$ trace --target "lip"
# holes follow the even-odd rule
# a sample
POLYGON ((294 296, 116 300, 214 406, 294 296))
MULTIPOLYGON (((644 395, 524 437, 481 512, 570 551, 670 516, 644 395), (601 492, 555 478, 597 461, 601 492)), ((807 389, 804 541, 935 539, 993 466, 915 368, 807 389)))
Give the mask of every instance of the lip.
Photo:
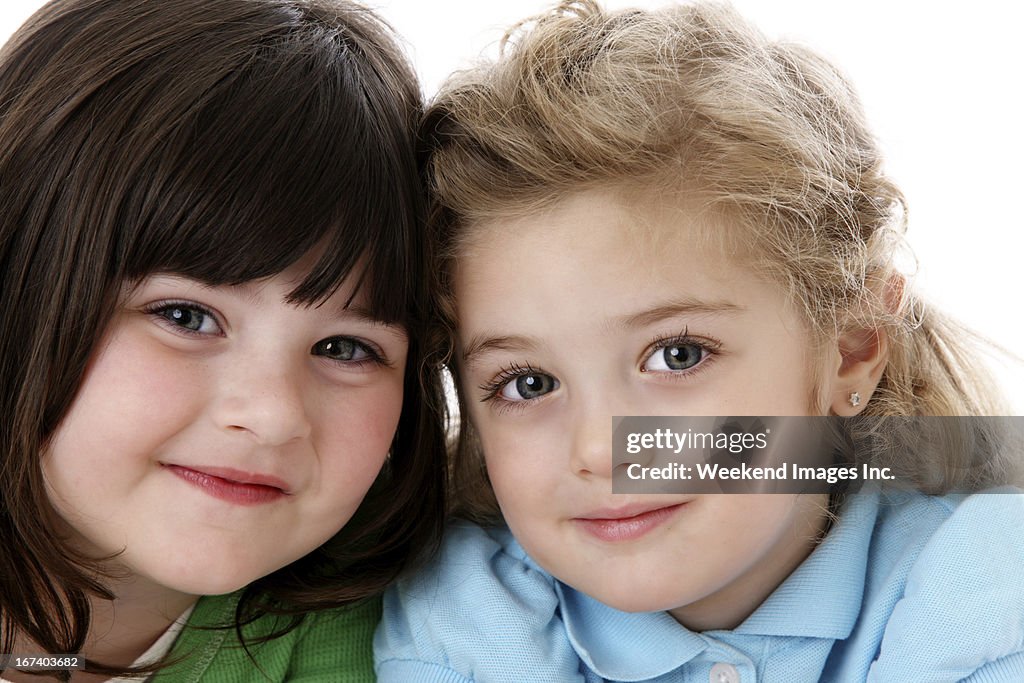
POLYGON ((572 519, 582 530, 601 541, 610 542, 631 541, 642 537, 669 520, 689 504, 690 500, 668 505, 656 505, 644 504, 630 505, 617 508, 604 508, 595 510, 572 519))
POLYGON ((231 468, 211 467, 191 467, 164 463, 165 468, 186 482, 213 497, 239 505, 257 505, 271 503, 290 495, 287 482, 271 475, 247 472, 231 468))

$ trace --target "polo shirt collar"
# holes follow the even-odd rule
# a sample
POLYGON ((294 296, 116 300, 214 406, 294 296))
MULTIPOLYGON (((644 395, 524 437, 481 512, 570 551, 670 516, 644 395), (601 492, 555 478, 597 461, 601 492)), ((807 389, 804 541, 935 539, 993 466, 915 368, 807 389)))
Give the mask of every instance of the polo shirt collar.
MULTIPOLYGON (((858 615, 863 595, 869 547, 877 514, 879 495, 877 490, 864 489, 848 498, 838 521, 818 547, 733 633, 740 634, 826 638, 835 640, 848 638, 858 615)), ((614 609, 560 582, 556 582, 565 627, 572 646, 587 667, 602 678, 626 682, 649 680, 678 669, 709 647, 705 638, 684 628, 666 612, 629 613, 614 609)), ((710 630, 707 635, 713 638, 716 632, 710 630)))
POLYGON ((685 629, 666 612, 651 612, 629 613, 614 609, 557 581, 563 622, 571 644, 579 657, 590 669, 604 679, 627 682, 649 680, 679 668, 707 648, 707 642, 699 636, 685 629))

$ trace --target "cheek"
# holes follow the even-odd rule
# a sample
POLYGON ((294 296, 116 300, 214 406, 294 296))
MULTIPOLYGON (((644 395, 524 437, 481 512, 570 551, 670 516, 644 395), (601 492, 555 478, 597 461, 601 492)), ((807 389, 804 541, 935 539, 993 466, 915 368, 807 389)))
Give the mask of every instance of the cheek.
POLYGON ((545 456, 556 457, 555 453, 533 450, 521 445, 518 454, 502 454, 510 457, 488 458, 488 474, 504 521, 519 544, 535 561, 557 576, 563 577, 576 570, 569 544, 571 535, 567 536, 567 501, 573 501, 573 493, 568 490, 567 477, 550 464, 559 460, 546 460, 545 456))
POLYGON ((400 377, 397 381, 383 385, 366 397, 366 401, 362 402, 365 407, 365 420, 363 424, 366 439, 377 445, 377 449, 386 455, 389 450, 395 434, 401 414, 404 398, 403 385, 400 377))
POLYGON ((557 454, 536 445, 521 443, 503 443, 504 448, 484 446, 488 476, 505 520, 514 533, 526 546, 532 537, 531 530, 538 524, 544 524, 556 518, 557 512, 554 504, 565 480, 564 474, 558 470, 557 463, 561 462, 557 454))
POLYGON ((332 408, 321 411, 318 419, 320 426, 317 446, 325 476, 347 498, 357 495, 361 498, 379 472, 390 450, 401 413, 403 395, 401 379, 349 392, 345 399, 335 402, 332 408))
POLYGON ((753 415, 770 416, 819 414, 814 402, 816 376, 815 369, 803 350, 791 345, 774 353, 770 346, 754 349, 735 359, 727 359, 711 372, 716 372, 714 385, 709 392, 703 414, 726 415, 753 415))
POLYGON ((794 533, 799 509, 796 495, 776 494, 755 494, 751 495, 719 494, 705 500, 713 503, 706 512, 713 522, 707 525, 706 531, 721 542, 717 544, 723 556, 732 557, 727 562, 742 570, 749 564, 755 563, 788 535, 794 533))
POLYGON ((486 464, 488 477, 505 518, 514 531, 520 519, 541 518, 552 515, 552 503, 572 478, 568 462, 569 444, 566 439, 566 428, 558 411, 546 412, 543 417, 535 412, 496 414, 488 406, 479 404, 469 406, 469 418, 473 423, 486 464))
POLYGON ((59 427, 58 432, 73 432, 75 441, 81 444, 93 443, 112 454, 121 452, 111 444, 145 441, 149 437, 156 439, 170 431, 185 426, 209 402, 209 370, 204 361, 184 358, 157 344, 138 339, 129 330, 115 334, 90 363, 71 408, 59 427))
POLYGON ((165 353, 157 345, 136 343, 130 332, 116 331, 101 348, 89 365, 72 405, 51 437, 43 461, 48 480, 56 486, 62 482, 69 486, 83 486, 87 483, 102 490, 106 483, 116 479, 110 473, 128 474, 133 463, 145 464, 164 441, 191 424, 206 402, 205 368, 201 363, 184 362, 165 353))
POLYGON ((114 413, 118 410, 168 412, 182 404, 205 396, 209 388, 211 367, 203 358, 189 356, 154 340, 152 334, 140 330, 138 325, 124 325, 115 328, 90 363, 75 403, 91 403, 108 413, 114 413))

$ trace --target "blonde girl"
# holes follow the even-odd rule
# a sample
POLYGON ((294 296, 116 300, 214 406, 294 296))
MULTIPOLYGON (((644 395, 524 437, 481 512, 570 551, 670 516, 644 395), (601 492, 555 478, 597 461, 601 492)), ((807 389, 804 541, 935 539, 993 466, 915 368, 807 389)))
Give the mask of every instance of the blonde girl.
POLYGON ((958 423, 959 437, 935 449, 920 442, 854 453, 856 460, 889 467, 919 492, 872 487, 854 495, 613 495, 610 421, 614 415, 973 416, 1000 414, 999 397, 972 364, 970 335, 918 301, 893 263, 905 224, 902 195, 887 177, 854 93, 832 66, 801 47, 769 41, 726 7, 699 3, 652 11, 604 12, 592 2, 567 2, 509 32, 499 61, 455 75, 431 106, 421 133, 430 154, 431 225, 442 255, 440 312, 464 419, 455 456, 458 513, 472 521, 453 525, 438 563, 389 592, 376 641, 377 674, 384 681, 897 681, 1014 681, 1024 676, 1024 595, 1016 578, 1024 567, 1024 498, 1009 488, 1004 495, 955 495, 1013 481, 1020 452, 993 447, 975 420, 958 423))

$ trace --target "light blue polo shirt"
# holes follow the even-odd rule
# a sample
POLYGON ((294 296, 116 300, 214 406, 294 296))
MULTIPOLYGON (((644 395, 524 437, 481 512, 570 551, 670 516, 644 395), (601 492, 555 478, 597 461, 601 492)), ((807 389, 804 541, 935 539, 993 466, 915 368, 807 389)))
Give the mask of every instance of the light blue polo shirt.
POLYGON ((920 683, 973 682, 1024 682, 1024 494, 1013 492, 937 497, 901 492, 871 490, 850 496, 837 523, 810 556, 737 629, 697 633, 687 630, 665 612, 627 613, 611 608, 555 580, 532 561, 505 528, 485 529, 463 522, 450 527, 438 560, 421 572, 400 582, 385 595, 384 616, 375 638, 377 673, 383 683, 542 683, 624 681, 725 683, 882 682, 920 683))

